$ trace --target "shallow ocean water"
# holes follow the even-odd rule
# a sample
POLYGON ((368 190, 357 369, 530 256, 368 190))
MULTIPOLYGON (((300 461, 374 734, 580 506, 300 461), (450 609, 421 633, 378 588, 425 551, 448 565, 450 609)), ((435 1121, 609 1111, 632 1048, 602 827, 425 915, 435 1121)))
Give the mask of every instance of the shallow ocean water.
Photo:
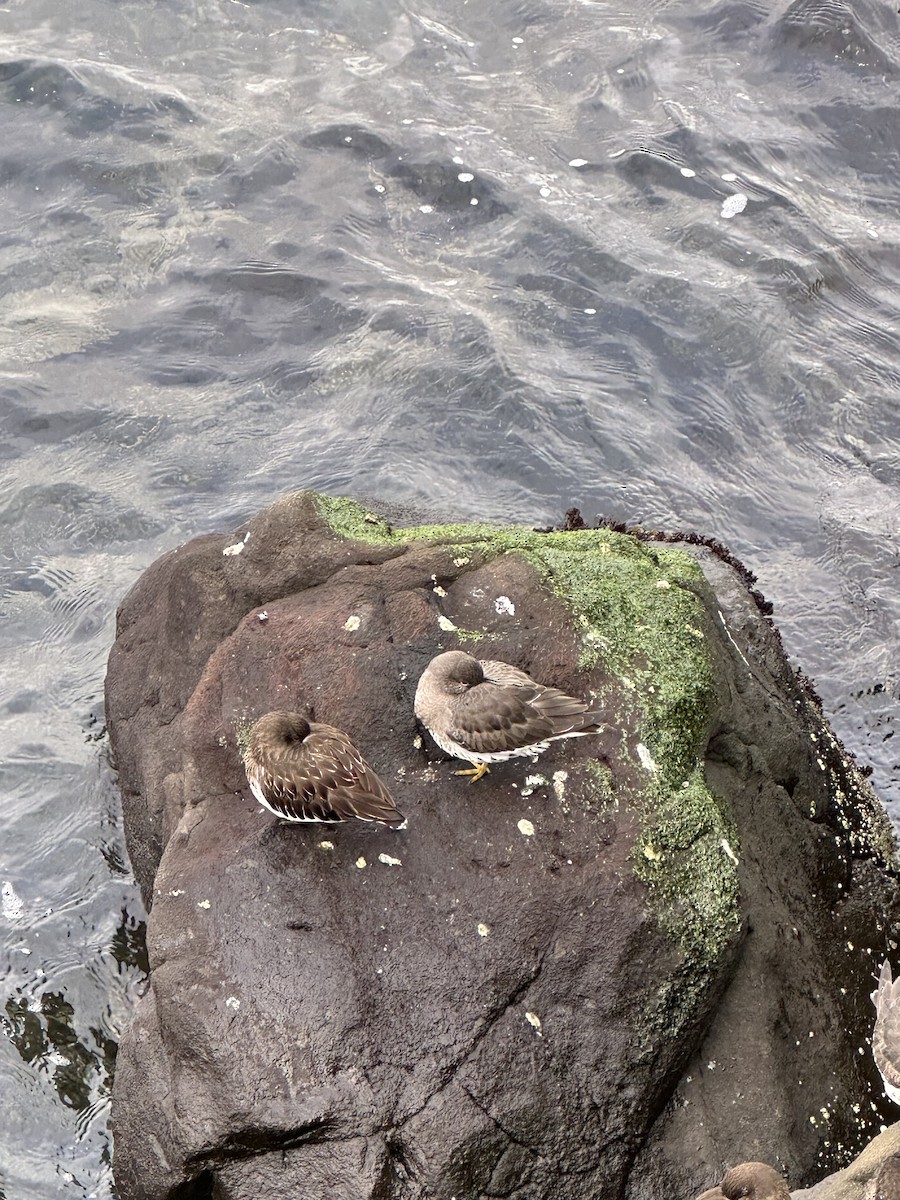
POLYGON ((865 764, 895 819, 900 818, 900 758, 896 749, 900 485, 897 336, 900 271, 900 37, 894 8, 878 3, 649 2, 624 6, 585 0, 452 0, 432 7, 207 0, 156 5, 90 0, 74 9, 46 0, 11 0, 0 7, 0 265, 0 719, 5 751, 0 767, 0 1193, 12 1200, 109 1195, 108 1084, 115 1043, 141 986, 141 909, 125 858, 116 791, 103 737, 102 686, 117 602, 160 552, 208 529, 227 529, 287 490, 303 485, 424 508, 439 516, 554 524, 568 508, 652 527, 694 529, 724 541, 758 576, 792 656, 815 681, 839 735, 865 764))

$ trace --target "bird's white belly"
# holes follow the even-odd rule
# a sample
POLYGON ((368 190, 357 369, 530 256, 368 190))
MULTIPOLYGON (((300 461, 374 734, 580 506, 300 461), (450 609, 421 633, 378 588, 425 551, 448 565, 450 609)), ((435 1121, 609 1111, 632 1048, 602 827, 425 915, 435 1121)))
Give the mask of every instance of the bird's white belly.
POLYGON ((506 761, 516 756, 534 757, 548 749, 550 741, 545 741, 517 748, 496 752, 485 752, 479 753, 449 739, 442 738, 432 732, 431 736, 439 747, 452 756, 477 764, 482 762, 489 763, 506 761))

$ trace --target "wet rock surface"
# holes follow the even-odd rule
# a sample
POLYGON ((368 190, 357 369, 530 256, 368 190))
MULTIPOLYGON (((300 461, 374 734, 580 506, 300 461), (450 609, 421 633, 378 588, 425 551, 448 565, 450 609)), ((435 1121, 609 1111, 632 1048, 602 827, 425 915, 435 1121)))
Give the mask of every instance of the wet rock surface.
POLYGON ((793 1184, 811 1182, 868 1139, 881 1099, 870 1055, 856 1052, 871 1029, 870 977, 894 915, 890 836, 876 800, 837 745, 739 576, 705 548, 691 548, 709 584, 685 554, 599 530, 495 540, 483 531, 391 531, 351 507, 349 519, 303 492, 280 502, 231 535, 199 538, 155 563, 123 603, 107 681, 107 715, 120 775, 130 856, 149 906, 150 987, 119 1050, 113 1108, 116 1183, 121 1197, 565 1197, 690 1195, 711 1183, 728 1163, 761 1157, 783 1168, 793 1184), (415 727, 411 704, 418 676, 435 652, 457 647, 506 661, 609 710, 610 732, 554 745, 540 761, 504 763, 471 787, 415 727), (236 747, 236 725, 273 708, 304 708, 351 733, 410 821, 401 833, 361 824, 283 828, 249 796, 236 747), (621 569, 624 586, 593 616, 578 603, 591 589, 569 569, 579 554, 606 578, 621 569), (649 649, 617 660, 613 618, 634 613, 636 570, 654 607, 627 631, 649 649), (688 641, 669 656, 676 673, 654 679, 651 628, 688 641), (678 674, 691 645, 703 647, 694 669, 678 674))

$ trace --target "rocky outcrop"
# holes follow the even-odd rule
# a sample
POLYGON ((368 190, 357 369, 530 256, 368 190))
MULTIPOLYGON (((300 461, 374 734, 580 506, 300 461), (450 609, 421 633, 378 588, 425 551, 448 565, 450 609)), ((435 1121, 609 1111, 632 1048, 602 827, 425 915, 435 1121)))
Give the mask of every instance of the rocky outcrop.
POLYGON ((811 1188, 792 1192, 792 1200, 900 1200, 900 1121, 880 1133, 849 1166, 829 1176, 811 1188))
POLYGON ((777 638, 734 569, 702 547, 678 548, 601 529, 551 533, 473 526, 396 530, 352 503, 296 493, 228 536, 199 538, 156 562, 123 603, 107 680, 108 721, 120 774, 129 851, 149 907, 150 986, 119 1049, 113 1107, 116 1181, 121 1199, 177 1197, 397 1198, 690 1196, 721 1177, 725 1164, 762 1158, 784 1168, 793 1184, 811 1182, 868 1139, 881 1099, 870 1055, 857 1053, 871 1027, 871 974, 894 916, 893 843, 880 806, 829 731, 812 695, 786 663, 777 638), (435 652, 455 647, 510 662, 608 712, 610 732, 555 745, 538 763, 506 763, 470 787, 415 728, 411 704, 418 676, 435 652), (402 832, 359 824, 282 828, 249 796, 236 747, 236 727, 268 710, 309 706, 314 717, 348 730, 409 819, 402 832))

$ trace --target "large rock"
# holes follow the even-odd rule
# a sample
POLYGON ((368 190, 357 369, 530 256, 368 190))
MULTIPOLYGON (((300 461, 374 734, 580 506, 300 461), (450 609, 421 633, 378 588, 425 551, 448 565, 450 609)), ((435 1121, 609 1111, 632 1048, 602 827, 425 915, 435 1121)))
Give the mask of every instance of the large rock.
POLYGON ((878 1135, 849 1166, 829 1176, 812 1188, 793 1192, 791 1200, 900 1200, 900 1121, 878 1135))
POLYGON ((893 913, 893 842, 880 805, 835 740, 738 572, 704 547, 675 548, 602 529, 552 533, 470 526, 395 531, 351 503, 297 493, 228 536, 200 538, 157 561, 123 603, 108 673, 107 714, 120 774, 129 851, 147 902, 151 982, 119 1050, 113 1107, 116 1180, 121 1198, 279 1198, 564 1197, 568 1200, 692 1195, 740 1159, 765 1159, 785 1168, 795 1187, 843 1164, 877 1124, 881 1090, 864 1043, 873 1019, 868 994, 893 913), (411 706, 418 675, 436 651, 457 646, 516 664, 607 709, 610 733, 557 744, 536 764, 506 763, 472 787, 417 734, 411 706), (236 745, 236 726, 272 708, 304 706, 352 733, 410 820, 402 833, 364 825, 282 828, 248 796, 236 745))

